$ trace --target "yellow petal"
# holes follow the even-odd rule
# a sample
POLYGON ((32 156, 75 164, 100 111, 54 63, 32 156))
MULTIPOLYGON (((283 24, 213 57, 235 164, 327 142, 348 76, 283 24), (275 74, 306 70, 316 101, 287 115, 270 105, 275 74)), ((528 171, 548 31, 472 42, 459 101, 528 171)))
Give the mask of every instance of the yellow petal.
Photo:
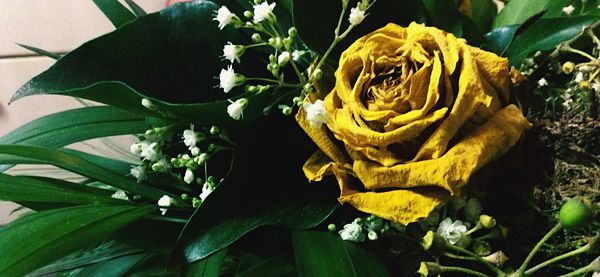
POLYGON ((316 144, 331 160, 345 164, 348 161, 343 153, 335 144, 331 139, 329 135, 324 126, 317 128, 311 125, 308 121, 306 117, 306 113, 303 108, 300 108, 296 115, 296 120, 301 127, 307 134, 316 144))

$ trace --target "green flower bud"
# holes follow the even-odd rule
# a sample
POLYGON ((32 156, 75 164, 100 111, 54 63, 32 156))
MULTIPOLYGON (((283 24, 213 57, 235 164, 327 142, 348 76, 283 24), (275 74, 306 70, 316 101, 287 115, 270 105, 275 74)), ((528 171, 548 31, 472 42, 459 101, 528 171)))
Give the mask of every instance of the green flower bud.
POLYGON ((291 115, 292 113, 292 108, 290 107, 285 107, 282 109, 282 113, 287 116, 291 115))
POLYGON ((432 262, 421 262, 419 269, 416 273, 420 276, 424 277, 431 276, 437 276, 441 274, 441 267, 439 264, 432 262))
POLYGON ((189 199, 189 195, 184 193, 185 194, 181 194, 181 199, 185 201, 189 199))
POLYGON ((198 208, 202 202, 199 198, 194 197, 192 200, 192 205, 194 208, 198 208))
POLYGON ((243 14, 245 17, 251 19, 249 18, 253 18, 254 15, 251 11, 247 10, 243 12, 243 14))
POLYGON ((569 230, 577 229, 585 225, 592 215, 592 207, 591 202, 587 199, 579 196, 568 200, 562 207, 559 213, 559 220, 563 227, 569 230))
POLYGON ((315 81, 317 81, 321 79, 323 75, 323 73, 321 69, 316 69, 312 74, 312 79, 315 81))
POLYGON ((257 43, 262 42, 262 38, 260 34, 259 33, 255 33, 253 34, 252 34, 251 38, 253 42, 257 43))
POLYGON ((472 248, 474 252, 480 256, 485 256, 491 254, 492 248, 490 244, 486 241, 482 240, 474 240, 472 248))
POLYGON ((565 62, 562 66, 562 71, 566 74, 570 74, 574 70, 575 64, 572 62, 565 62))
POLYGON ((430 249, 432 245, 434 240, 435 234, 434 232, 430 230, 423 237, 421 241, 421 245, 425 251, 430 249))
POLYGON ((378 234, 374 231, 370 230, 367 235, 368 239, 373 241, 378 239, 378 234))
POLYGON ((220 130, 218 126, 211 126, 210 130, 210 134, 215 135, 219 134, 220 132, 220 130))
POLYGON ((288 29, 288 34, 291 38, 292 37, 296 36, 297 32, 297 29, 294 27, 292 27, 288 29))
POLYGON ((483 227, 489 229, 493 228, 496 224, 496 220, 492 217, 488 215, 484 214, 483 214, 479 216, 479 221, 483 227))
POLYGON ((335 232, 336 230, 337 229, 335 224, 332 223, 328 225, 328 230, 331 232, 335 232))

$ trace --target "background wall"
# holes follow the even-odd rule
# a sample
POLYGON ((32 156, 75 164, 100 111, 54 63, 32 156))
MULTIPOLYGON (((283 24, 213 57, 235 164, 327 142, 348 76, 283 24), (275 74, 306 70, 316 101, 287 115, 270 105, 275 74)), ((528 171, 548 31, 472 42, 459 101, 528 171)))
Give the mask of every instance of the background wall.
MULTIPOLYGON (((31 78, 46 69, 53 63, 52 59, 40 56, 20 47, 16 43, 26 44, 57 53, 65 53, 73 49, 90 39, 114 30, 111 24, 96 7, 91 0, 0 0, 0 136, 12 131, 17 127, 38 117, 62 110, 81 107, 79 103, 71 98, 59 96, 34 96, 25 98, 8 105, 9 99, 18 88, 31 78)), ((0 201, 0 225, 5 224, 14 218, 17 214, 10 214, 18 206, 13 203, 0 201)), ((168 0, 136 0, 134 1, 149 13, 161 10, 167 5, 168 0)))

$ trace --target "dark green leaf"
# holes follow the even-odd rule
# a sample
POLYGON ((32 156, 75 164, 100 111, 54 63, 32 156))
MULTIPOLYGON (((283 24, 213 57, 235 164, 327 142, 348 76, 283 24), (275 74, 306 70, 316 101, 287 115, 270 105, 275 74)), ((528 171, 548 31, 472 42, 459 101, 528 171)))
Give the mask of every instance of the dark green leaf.
POLYGON ((298 126, 289 118, 280 119, 271 117, 256 125, 244 136, 237 147, 233 170, 221 185, 211 194, 190 219, 181 236, 175 253, 177 259, 182 257, 188 262, 194 262, 222 249, 251 231, 261 226, 277 226, 294 229, 302 229, 314 227, 330 215, 337 206, 337 186, 332 183, 309 184, 301 170, 303 164, 313 149, 304 149, 297 144, 298 139, 306 136, 298 126))
MULTIPOLYGON (((13 101, 26 96, 41 94, 56 94, 73 96, 100 102, 134 112, 208 125, 217 125, 223 127, 250 123, 255 119, 263 116, 262 109, 279 97, 270 93, 254 94, 241 94, 243 88, 237 88, 228 94, 215 87, 219 82, 214 78, 226 64, 221 59, 223 45, 230 41, 237 43, 245 42, 240 32, 232 28, 218 29, 217 22, 212 19, 218 6, 209 1, 194 1, 196 2, 176 4, 157 13, 141 17, 117 30, 88 42, 67 54, 48 70, 34 78, 17 91, 13 97, 13 101), (236 99, 240 97, 249 97, 249 106, 244 112, 244 120, 236 121, 227 116, 228 98, 236 99), (145 108, 141 104, 143 97, 151 100, 158 106, 158 113, 145 108)), ((257 64, 258 57, 246 53, 243 64, 236 65, 236 70, 248 76, 261 77, 256 69, 264 67, 264 63, 257 64)))
POLYGON ((441 0, 421 0, 426 8, 429 15, 430 25, 437 27, 453 34, 458 37, 463 37, 463 23, 461 18, 461 14, 458 9, 456 5, 455 1, 441 0))
POLYGON ((132 0, 125 0, 125 2, 137 17, 147 15, 146 11, 145 11, 137 4, 132 0))
POLYGON ((485 35, 486 41, 487 43, 485 49, 493 52, 498 55, 502 56, 506 50, 512 42, 514 38, 515 34, 519 27, 519 25, 511 25, 513 26, 508 26, 497 28, 490 32, 485 35))
POLYGON ((111 22, 116 28, 119 28, 135 19, 135 15, 124 6, 117 0, 92 0, 96 5, 102 12, 111 22))
POLYGON ((31 46, 17 43, 17 45, 18 45, 37 54, 51 58, 56 60, 57 58, 58 60, 61 56, 61 55, 47 51, 48 50, 45 50, 31 46))
POLYGON ((153 211, 155 207, 147 206, 128 206, 118 205, 104 206, 93 205, 66 208, 34 213, 25 216, 13 222, 0 231, 0 254, 0 276, 20 276, 76 250, 95 244, 106 238, 111 233, 153 211))
MULTIPOLYGON (((29 159, 39 160, 44 163, 54 165, 81 175, 127 191, 136 194, 152 199, 158 199, 167 193, 161 190, 148 186, 142 185, 131 179, 107 169, 85 159, 61 150, 57 150, 34 146, 14 145, 0 145, 0 153, 12 155, 29 159)), ((7 162, 4 160, 0 159, 0 164, 7 162)))
POLYGON ((570 0, 551 0, 547 6, 548 10, 544 15, 544 18, 568 17, 573 16, 579 16, 586 15, 584 16, 596 15, 600 15, 600 9, 597 8, 600 3, 599 0, 576 1, 570 0), (574 10, 571 15, 567 15, 567 14, 563 12, 563 8, 570 5, 574 6, 574 10))
POLYGON ((292 236, 298 276, 353 276, 357 277, 362 276, 391 276, 383 262, 377 256, 363 248, 358 244, 352 242, 344 241, 336 235, 327 232, 307 231, 294 231, 292 236))
POLYGON ((493 0, 480 0, 476 1, 471 1, 471 13, 470 17, 474 23, 481 32, 487 32, 491 29, 494 18, 497 16, 497 7, 493 0))
POLYGON ((279 255, 265 259, 257 263, 253 266, 241 272, 236 274, 235 277, 253 277, 255 276, 268 277, 297 276, 294 264, 290 262, 291 256, 284 254, 279 255))
POLYGON ((138 254, 132 254, 119 257, 94 264, 86 267, 80 270, 75 274, 71 275, 74 277, 116 277, 127 276, 127 273, 134 268, 146 258, 151 254, 145 253, 140 253, 138 254))
POLYGON ((220 276, 220 272, 224 261, 227 254, 227 250, 221 250, 199 261, 190 264, 186 272, 186 276, 191 277, 216 277, 220 276))
POLYGON ((76 204, 112 203, 114 204, 123 203, 122 201, 110 198, 111 192, 61 180, 46 178, 37 178, 21 176, 13 176, 0 173, 0 199, 8 201, 21 202, 76 204))
POLYGON ((508 2, 505 6, 499 13, 494 20, 493 25, 493 29, 497 28, 511 25, 520 24, 524 22, 529 18, 545 10, 551 1, 552 0, 520 0, 516 1, 512 1, 508 2))
MULTIPOLYGON (((294 20, 300 37, 314 50, 322 55, 334 39, 334 32, 341 10, 341 1, 302 0, 300 1, 293 1, 294 20)), ((384 26, 389 23, 395 23, 399 25, 406 26, 413 21, 424 23, 427 19, 427 12, 420 0, 387 1, 376 1, 368 12, 369 14, 362 23, 355 28, 346 39, 339 44, 330 59, 336 62, 341 52, 347 48, 353 42, 364 35, 384 26)), ((351 7, 350 6, 343 17, 342 32, 348 25, 348 13, 351 7)))
POLYGON ((512 66, 519 66, 528 55, 536 51, 542 51, 552 49, 562 42, 570 39, 582 31, 583 27, 588 26, 600 19, 598 16, 574 17, 565 18, 543 18, 537 21, 514 40, 507 50, 506 54, 512 66))

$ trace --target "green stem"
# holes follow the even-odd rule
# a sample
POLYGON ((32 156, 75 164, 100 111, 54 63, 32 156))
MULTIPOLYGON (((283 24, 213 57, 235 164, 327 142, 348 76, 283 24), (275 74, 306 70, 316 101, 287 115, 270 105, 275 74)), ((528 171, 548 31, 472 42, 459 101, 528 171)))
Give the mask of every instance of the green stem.
POLYGON ((567 258, 573 257, 586 252, 591 249, 589 244, 586 245, 582 247, 555 257, 539 264, 526 271, 525 270, 525 275, 530 275, 542 268, 547 266, 551 264, 567 258))
POLYGON ((481 223, 479 221, 476 226, 475 226, 471 229, 466 232, 465 235, 470 235, 475 232, 481 229, 482 227, 481 223))
POLYGON ((472 276, 485 277, 489 277, 489 275, 484 274, 480 272, 472 270, 466 268, 449 266, 440 266, 441 272, 458 272, 466 274, 472 276))
POLYGON ((484 259, 480 256, 468 250, 455 246, 451 244, 446 244, 446 246, 452 250, 459 252, 466 255, 474 258, 474 260, 479 262, 487 267, 495 273, 500 276, 504 276, 504 272, 499 268, 495 265, 488 261, 484 259))
POLYGON ((593 270, 589 265, 584 267, 583 267, 569 273, 562 275, 558 276, 561 277, 573 277, 578 276, 585 273, 593 271, 593 270))
POLYGON ((448 252, 442 252, 443 255, 447 257, 459 260, 465 260, 472 261, 476 260, 475 258, 471 257, 462 256, 453 254, 448 252))
POLYGON ((342 1, 342 11, 341 11, 339 19, 338 18, 338 23, 334 32, 335 37, 338 37, 339 35, 339 31, 341 27, 342 22, 345 14, 346 8, 347 10, 348 2, 346 1, 342 1))
POLYGON ((562 229, 562 225, 559 223, 553 227, 534 247, 523 262, 522 264, 517 271, 518 272, 523 273, 535 255, 546 241, 555 234, 562 229))

